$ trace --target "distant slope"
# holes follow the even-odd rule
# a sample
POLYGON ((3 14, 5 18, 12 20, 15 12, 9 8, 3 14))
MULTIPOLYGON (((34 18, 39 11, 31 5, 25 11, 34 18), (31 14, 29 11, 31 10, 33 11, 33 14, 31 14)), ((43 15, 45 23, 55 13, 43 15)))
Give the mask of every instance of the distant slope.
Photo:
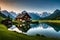
POLYGON ((1 13, 8 17, 9 14, 10 18, 14 19, 16 15, 16 14, 12 12, 8 12, 7 10, 0 11, 3 12, 1 13))
POLYGON ((1 15, 0 18, 0 24, 3 19, 4 21, 4 19, 1 15))
POLYGON ((0 24, 1 22, 1 21, 5 19, 7 17, 5 15, 1 13, 1 10, 0 13, 0 24))
POLYGON ((60 20, 60 10, 57 9, 53 12, 55 13, 53 13, 49 16, 43 18, 41 19, 52 20, 60 20))
POLYGON ((52 14, 45 12, 44 11, 41 15, 40 13, 40 17, 43 18, 48 16, 52 14))
POLYGON ((39 14, 35 13, 29 13, 29 15, 30 15, 32 20, 39 20, 40 18, 39 14))
POLYGON ((5 15, 1 13, 1 10, 0 12, 0 16, 4 18, 8 17, 6 16, 5 15))
POLYGON ((16 12, 11 11, 10 13, 13 17, 11 18, 15 19, 18 14, 14 13, 16 12))

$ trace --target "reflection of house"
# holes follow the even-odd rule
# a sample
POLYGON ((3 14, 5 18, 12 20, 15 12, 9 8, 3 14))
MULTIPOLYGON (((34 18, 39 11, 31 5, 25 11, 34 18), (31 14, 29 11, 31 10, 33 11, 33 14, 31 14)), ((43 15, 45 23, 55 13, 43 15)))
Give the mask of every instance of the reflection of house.
POLYGON ((17 22, 18 21, 22 21, 23 22, 28 21, 29 22, 31 17, 30 17, 26 11, 24 11, 16 17, 17 22))

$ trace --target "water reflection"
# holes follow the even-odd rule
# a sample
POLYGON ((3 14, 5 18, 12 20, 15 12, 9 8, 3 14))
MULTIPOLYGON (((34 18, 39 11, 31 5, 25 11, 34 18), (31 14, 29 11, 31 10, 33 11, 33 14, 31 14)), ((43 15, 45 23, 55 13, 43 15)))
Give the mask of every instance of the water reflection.
POLYGON ((13 31, 15 31, 19 33, 22 33, 22 31, 18 29, 15 25, 11 25, 13 26, 10 28, 8 28, 8 30, 13 31))
POLYGON ((44 24, 40 24, 38 27, 32 28, 28 31, 27 30, 27 35, 34 35, 38 34, 43 35, 47 37, 51 37, 60 38, 60 31, 58 32, 52 27, 48 25, 43 23, 44 24), (45 27, 45 25, 46 25, 46 26, 45 27))
POLYGON ((48 25, 54 28, 55 30, 55 31, 59 32, 60 30, 60 23, 45 23, 48 25))
POLYGON ((25 26, 22 27, 26 27, 25 29, 23 28, 20 29, 20 28, 17 27, 17 26, 14 25, 13 27, 11 27, 10 29, 14 29, 16 31, 20 33, 22 33, 22 31, 25 32, 27 35, 32 35, 32 36, 37 34, 43 35, 47 37, 54 37, 54 38, 60 38, 60 25, 55 23, 40 23, 40 24, 28 24, 29 25, 25 24, 25 26), (23 29, 23 30, 20 30, 23 29), (28 27, 29 26, 29 27, 28 27), (27 28, 28 27, 28 28, 27 28), (27 28, 27 29, 26 28, 27 28))

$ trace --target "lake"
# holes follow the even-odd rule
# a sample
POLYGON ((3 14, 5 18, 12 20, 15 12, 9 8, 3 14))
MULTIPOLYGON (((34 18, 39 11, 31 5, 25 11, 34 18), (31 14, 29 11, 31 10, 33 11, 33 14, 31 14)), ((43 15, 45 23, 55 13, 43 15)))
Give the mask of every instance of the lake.
MULTIPOLYGON (((28 35, 33 36, 37 34, 46 36, 46 37, 59 38, 60 38, 60 24, 54 23, 41 23, 37 24, 31 24, 28 26, 32 27, 26 31, 28 32, 24 32, 28 35)), ((14 26, 8 29, 10 30, 14 29, 12 30, 22 33, 22 31, 15 27, 17 26, 13 25, 14 26)))

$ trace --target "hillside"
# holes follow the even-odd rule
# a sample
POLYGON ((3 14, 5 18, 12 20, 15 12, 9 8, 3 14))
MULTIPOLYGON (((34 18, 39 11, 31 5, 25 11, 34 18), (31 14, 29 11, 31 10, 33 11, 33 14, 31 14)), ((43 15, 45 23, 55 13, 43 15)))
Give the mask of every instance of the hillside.
POLYGON ((4 18, 0 16, 0 23, 4 18))
POLYGON ((8 17, 6 16, 5 15, 1 13, 1 10, 0 12, 0 16, 4 18, 8 17))
POLYGON ((15 16, 18 15, 14 12, 9 12, 6 10, 4 10, 0 12, 2 13, 2 14, 8 17, 9 16, 11 17, 9 18, 15 19, 15 16))
POLYGON ((45 12, 44 12, 40 14, 40 17, 43 18, 51 15, 51 13, 45 12))
POLYGON ((35 13, 29 13, 29 15, 30 15, 32 20, 39 20, 40 18, 39 14, 35 13))
POLYGON ((0 24, 1 22, 1 21, 5 19, 7 17, 5 15, 0 12, 0 24))

